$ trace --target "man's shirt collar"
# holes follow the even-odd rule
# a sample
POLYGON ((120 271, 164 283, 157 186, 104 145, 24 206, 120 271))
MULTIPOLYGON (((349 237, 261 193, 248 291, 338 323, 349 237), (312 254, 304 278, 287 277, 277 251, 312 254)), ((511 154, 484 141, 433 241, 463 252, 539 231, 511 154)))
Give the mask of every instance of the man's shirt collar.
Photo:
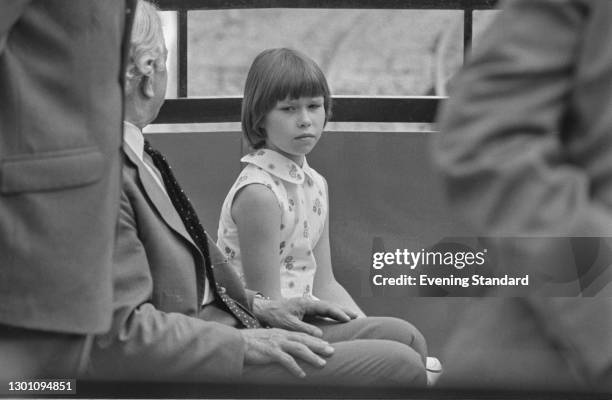
POLYGON ((138 157, 143 162, 144 146, 144 137, 142 131, 136 126, 128 121, 124 121, 123 124, 124 128, 123 133, 123 137, 124 141, 129 147, 138 157))

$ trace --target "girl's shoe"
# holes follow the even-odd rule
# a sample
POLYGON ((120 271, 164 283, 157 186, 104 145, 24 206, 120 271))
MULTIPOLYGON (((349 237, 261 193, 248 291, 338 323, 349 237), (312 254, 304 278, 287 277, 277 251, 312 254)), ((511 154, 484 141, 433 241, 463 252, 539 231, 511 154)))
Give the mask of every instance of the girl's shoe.
POLYGON ((426 362, 427 387, 431 387, 434 386, 439 378, 442 374, 443 370, 442 366, 439 360, 435 357, 427 357, 426 362))

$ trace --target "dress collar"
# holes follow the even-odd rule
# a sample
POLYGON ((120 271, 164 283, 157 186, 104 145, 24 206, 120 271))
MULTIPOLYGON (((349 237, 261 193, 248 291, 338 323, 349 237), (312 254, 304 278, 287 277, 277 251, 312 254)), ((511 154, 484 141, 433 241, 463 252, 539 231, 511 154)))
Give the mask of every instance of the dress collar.
POLYGON ((124 121, 123 124, 124 128, 123 137, 125 142, 129 147, 138 157, 143 162, 144 144, 144 137, 142 131, 137 127, 128 121, 124 121))
POLYGON ((305 158, 302 168, 293 161, 281 154, 273 150, 267 149, 260 149, 248 154, 241 159, 241 162, 249 163, 254 165, 283 180, 296 184, 302 184, 307 176, 312 179, 313 173, 305 158))

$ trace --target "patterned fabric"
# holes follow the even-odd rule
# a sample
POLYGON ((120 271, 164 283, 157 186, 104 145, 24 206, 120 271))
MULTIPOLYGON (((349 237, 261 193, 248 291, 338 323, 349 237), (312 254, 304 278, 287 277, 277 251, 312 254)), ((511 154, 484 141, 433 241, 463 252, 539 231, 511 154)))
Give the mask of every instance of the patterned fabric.
POLYGON ((239 321, 247 328, 261 328, 261 325, 253 315, 239 303, 234 300, 226 293, 224 288, 219 283, 215 281, 209 250, 207 236, 191 203, 186 194, 181 188, 176 179, 165 157, 158 151, 152 148, 149 142, 145 141, 144 151, 150 155, 156 167, 161 174, 169 197, 176 210, 184 224, 186 229, 193 240, 201 251, 204 257, 206 270, 206 275, 212 284, 216 296, 239 321))
POLYGON ((280 273, 281 295, 287 297, 313 296, 313 286, 316 264, 313 251, 322 234, 327 216, 328 202, 324 178, 309 166, 305 159, 302 167, 279 153, 268 149, 261 149, 247 155, 240 160, 247 163, 229 192, 222 207, 218 235, 218 245, 225 252, 230 264, 237 270, 244 283, 244 275, 237 228, 231 216, 231 209, 236 193, 245 186, 252 184, 263 184, 274 193, 281 211, 280 240, 278 247, 278 266, 280 273))

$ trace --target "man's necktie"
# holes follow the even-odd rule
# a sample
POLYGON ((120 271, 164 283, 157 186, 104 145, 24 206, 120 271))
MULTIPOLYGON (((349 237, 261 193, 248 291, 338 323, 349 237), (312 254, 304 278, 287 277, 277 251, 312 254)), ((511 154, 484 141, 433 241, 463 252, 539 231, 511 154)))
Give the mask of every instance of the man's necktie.
POLYGON ((184 224, 187 231, 202 253, 204 257, 206 271, 206 275, 214 289, 215 295, 240 322, 247 328, 261 328, 259 321, 244 307, 228 295, 223 287, 215 280, 209 250, 207 236, 191 203, 186 194, 181 188, 176 179, 166 159, 160 152, 153 148, 148 141, 145 141, 144 151, 151 157, 155 166, 159 171, 161 175, 169 197, 176 210, 184 224))

